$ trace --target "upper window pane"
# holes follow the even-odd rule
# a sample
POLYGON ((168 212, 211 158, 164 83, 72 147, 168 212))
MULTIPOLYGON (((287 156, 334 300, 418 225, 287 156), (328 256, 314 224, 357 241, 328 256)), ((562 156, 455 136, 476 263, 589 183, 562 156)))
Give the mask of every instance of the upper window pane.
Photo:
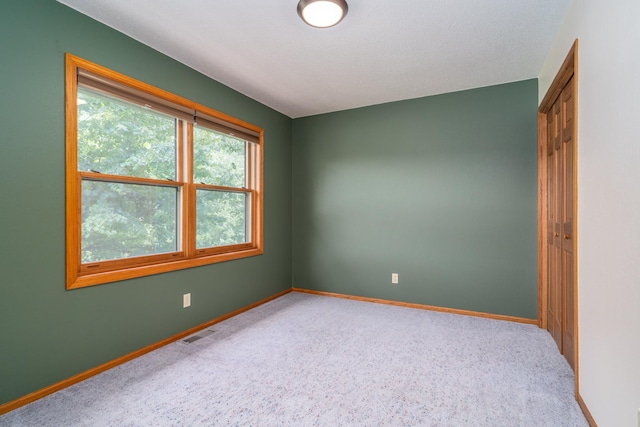
POLYGON ((194 181, 214 185, 241 188, 245 187, 246 141, 199 126, 194 126, 194 139, 193 144, 194 148, 194 181))
POLYGON ((155 112, 128 102, 104 95, 84 87, 78 87, 78 136, 78 170, 85 171, 95 170, 101 173, 159 179, 176 179, 176 120, 166 115, 155 112))

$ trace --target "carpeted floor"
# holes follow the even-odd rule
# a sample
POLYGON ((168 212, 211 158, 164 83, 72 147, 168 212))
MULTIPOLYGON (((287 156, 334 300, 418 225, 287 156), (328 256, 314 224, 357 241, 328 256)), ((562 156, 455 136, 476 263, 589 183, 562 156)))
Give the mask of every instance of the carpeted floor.
POLYGON ((536 326, 298 293, 291 293, 212 327, 215 332, 191 343, 177 342, 0 417, 0 426, 397 426, 588 426, 575 399, 573 374, 548 333, 536 326))

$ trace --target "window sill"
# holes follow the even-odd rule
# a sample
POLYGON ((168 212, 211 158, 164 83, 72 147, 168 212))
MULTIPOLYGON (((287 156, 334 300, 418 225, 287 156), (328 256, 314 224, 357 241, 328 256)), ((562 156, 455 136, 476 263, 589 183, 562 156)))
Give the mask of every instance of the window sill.
POLYGON ((98 273, 83 274, 81 275, 76 272, 67 272, 67 280, 66 289, 70 290, 135 278, 206 265, 260 255, 264 252, 262 248, 250 248, 250 249, 193 258, 134 267, 98 273))

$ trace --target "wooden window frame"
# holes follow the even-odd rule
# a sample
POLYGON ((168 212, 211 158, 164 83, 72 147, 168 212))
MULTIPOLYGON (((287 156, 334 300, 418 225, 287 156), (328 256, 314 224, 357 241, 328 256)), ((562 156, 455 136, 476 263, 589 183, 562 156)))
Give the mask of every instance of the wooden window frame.
POLYGON ((261 128, 91 62, 67 53, 65 74, 66 84, 65 102, 66 120, 66 289, 74 289, 254 256, 263 254, 263 196, 264 132, 261 128), (157 105, 161 111, 166 106, 177 111, 178 134, 177 147, 178 155, 176 181, 105 174, 78 170, 77 135, 77 97, 79 73, 87 73, 116 87, 114 92, 123 89, 133 97, 149 99, 151 105, 157 105), (88 263, 81 263, 81 226, 82 216, 81 185, 83 180, 143 184, 176 188, 181 196, 177 204, 179 221, 177 226, 180 234, 178 250, 174 252, 88 263), (247 140, 246 188, 225 187, 193 182, 193 123, 180 118, 191 112, 195 116, 202 116, 206 126, 247 140), (239 244, 197 249, 195 240, 196 222, 196 192, 198 188, 249 194, 249 241, 239 244))

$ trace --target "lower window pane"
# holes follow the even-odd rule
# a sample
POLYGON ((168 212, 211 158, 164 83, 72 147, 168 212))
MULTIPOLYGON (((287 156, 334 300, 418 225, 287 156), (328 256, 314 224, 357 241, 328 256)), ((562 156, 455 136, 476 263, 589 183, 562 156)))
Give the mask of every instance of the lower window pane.
POLYGON ((196 200, 196 248, 205 248, 243 243, 247 241, 246 221, 247 193, 241 193, 205 190, 198 189, 196 200))
POLYGON ((115 183, 95 181, 82 181, 82 216, 81 263, 86 263, 173 252, 178 250, 177 218, 178 188, 133 184, 115 183))

